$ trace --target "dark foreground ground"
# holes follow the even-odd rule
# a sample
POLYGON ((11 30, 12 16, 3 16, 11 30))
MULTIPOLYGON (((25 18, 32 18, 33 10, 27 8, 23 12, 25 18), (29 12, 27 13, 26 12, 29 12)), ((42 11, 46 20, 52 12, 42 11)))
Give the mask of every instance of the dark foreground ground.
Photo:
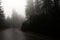
POLYGON ((24 33, 19 30, 15 28, 14 29, 12 28, 5 30, 1 33, 3 37, 3 39, 1 40, 24 40, 25 39, 23 35, 23 34, 24 33))
POLYGON ((31 33, 31 32, 22 32, 22 31, 20 31, 20 30, 15 28, 13 29, 13 28, 11 28, 3 31, 2 33, 0 34, 0 36, 3 36, 1 37, 2 38, 2 40, 53 40, 51 37, 45 36, 41 34, 31 33), (2 34, 2 35, 1 35, 2 34), (3 37, 3 38, 2 37, 3 37))

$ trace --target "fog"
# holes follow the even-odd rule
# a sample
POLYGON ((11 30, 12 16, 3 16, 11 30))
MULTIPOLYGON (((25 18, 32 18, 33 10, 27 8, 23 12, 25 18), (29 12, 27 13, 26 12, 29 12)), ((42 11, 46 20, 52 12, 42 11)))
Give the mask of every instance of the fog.
POLYGON ((10 18, 12 14, 12 10, 14 9, 18 12, 16 13, 23 16, 23 17, 27 16, 25 14, 26 4, 26 0, 2 0, 2 4, 5 16, 6 19, 9 15, 10 18))
POLYGON ((60 26, 59 28, 60 24, 60 0, 0 0, 0 40, 57 40, 58 39, 59 40, 60 38, 60 26))

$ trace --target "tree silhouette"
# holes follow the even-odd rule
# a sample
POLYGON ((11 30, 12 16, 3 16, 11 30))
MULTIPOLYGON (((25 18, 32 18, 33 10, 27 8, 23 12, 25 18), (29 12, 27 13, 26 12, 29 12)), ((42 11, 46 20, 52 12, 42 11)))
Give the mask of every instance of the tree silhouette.
POLYGON ((4 12, 1 5, 2 2, 0 0, 0 31, 6 29, 7 27, 5 23, 6 21, 5 22, 4 12))

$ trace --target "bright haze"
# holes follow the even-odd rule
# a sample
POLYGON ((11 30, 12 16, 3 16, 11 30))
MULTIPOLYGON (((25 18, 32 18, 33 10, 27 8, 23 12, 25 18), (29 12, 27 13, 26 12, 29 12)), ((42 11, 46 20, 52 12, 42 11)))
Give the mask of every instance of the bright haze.
POLYGON ((17 12, 19 14, 24 17, 25 17, 25 12, 26 4, 26 0, 2 0, 2 4, 5 16, 6 19, 8 17, 8 15, 11 19, 12 11, 14 8, 17 12))

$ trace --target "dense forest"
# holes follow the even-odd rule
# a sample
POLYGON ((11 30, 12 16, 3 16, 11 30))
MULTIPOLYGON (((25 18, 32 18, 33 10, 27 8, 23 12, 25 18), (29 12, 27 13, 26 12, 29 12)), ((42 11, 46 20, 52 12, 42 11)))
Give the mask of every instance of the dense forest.
POLYGON ((25 32, 33 32, 37 34, 42 34, 48 36, 50 36, 54 38, 54 37, 58 38, 60 35, 60 31, 59 33, 60 29, 59 27, 60 25, 60 18, 59 20, 60 16, 60 1, 58 0, 38 0, 32 1, 34 0, 28 0, 27 3, 26 14, 27 18, 26 16, 27 20, 23 23, 21 30, 25 32))

